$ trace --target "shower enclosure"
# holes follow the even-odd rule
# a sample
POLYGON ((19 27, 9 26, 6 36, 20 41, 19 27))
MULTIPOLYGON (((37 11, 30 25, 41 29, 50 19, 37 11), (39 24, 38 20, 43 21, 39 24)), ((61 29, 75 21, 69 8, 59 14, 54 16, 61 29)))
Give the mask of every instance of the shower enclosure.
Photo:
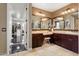
POLYGON ((31 4, 23 3, 11 3, 13 4, 9 3, 11 4, 7 4, 7 54, 11 54, 23 51, 27 50, 27 51, 32 48, 31 47, 30 45, 31 45, 30 41, 31 43, 30 39, 31 41, 30 36, 31 36, 30 29, 31 31, 30 26, 31 22, 29 21, 31 21, 30 17, 31 19, 30 15, 31 17, 31 12, 29 11, 31 11, 30 7, 31 9, 31 4))
POLYGON ((7 55, 12 54, 23 51, 27 51, 32 49, 32 35, 31 32, 32 30, 31 27, 32 29, 31 24, 31 17, 32 13, 31 15, 32 7, 32 5, 28 3, 1 3, 0 6, 0 55, 7 55))
POLYGON ((21 20, 17 20, 13 19, 12 22, 12 36, 11 43, 12 43, 10 47, 11 49, 10 53, 13 53, 23 51, 27 49, 26 47, 27 45, 26 40, 25 40, 27 36, 26 33, 26 22, 21 20), (25 35, 26 35, 26 36, 25 37, 25 35))

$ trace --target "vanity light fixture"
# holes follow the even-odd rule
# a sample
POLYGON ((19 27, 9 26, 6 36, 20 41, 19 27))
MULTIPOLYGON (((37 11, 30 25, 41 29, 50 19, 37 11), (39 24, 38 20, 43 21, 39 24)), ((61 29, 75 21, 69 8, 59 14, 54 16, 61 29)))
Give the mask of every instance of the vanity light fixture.
POLYGON ((61 14, 64 15, 66 13, 62 12, 61 14))
POLYGON ((69 12, 65 11, 63 12, 66 14, 69 12))
POLYGON ((68 10, 68 13, 72 12, 70 11, 72 10, 68 10))
POLYGON ((45 14, 37 12, 36 15, 45 17, 45 14))
POLYGON ((63 17, 59 17, 56 19, 60 20, 63 20, 63 17))
POLYGON ((76 10, 72 8, 71 11, 75 11, 76 10))
POLYGON ((48 19, 46 18, 42 18, 42 21, 46 21, 48 19))
POLYGON ((60 14, 63 15, 68 14, 75 11, 75 9, 73 8, 71 9, 69 8, 67 9, 60 14))

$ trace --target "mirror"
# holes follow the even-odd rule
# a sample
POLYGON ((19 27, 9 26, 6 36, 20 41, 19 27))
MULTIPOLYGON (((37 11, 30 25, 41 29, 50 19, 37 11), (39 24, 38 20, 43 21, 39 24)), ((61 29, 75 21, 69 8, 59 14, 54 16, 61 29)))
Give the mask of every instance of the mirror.
POLYGON ((47 29, 51 28, 51 19, 47 17, 43 17, 34 15, 32 15, 32 29, 35 30, 40 30, 38 29, 45 30, 49 30, 47 29))
POLYGON ((66 31, 68 29, 69 30, 71 30, 69 29, 74 30, 74 17, 70 15, 69 15, 64 18, 65 22, 65 27, 66 31))
POLYGON ((79 11, 76 12, 71 15, 74 17, 74 30, 78 30, 79 28, 78 26, 79 22, 79 11))
POLYGON ((75 12, 71 14, 66 16, 65 18, 64 16, 65 26, 65 30, 78 30, 78 12, 75 12))
POLYGON ((57 17, 53 19, 53 27, 55 31, 57 29, 62 30, 72 30, 70 31, 74 30, 72 31, 78 31, 78 29, 79 17, 78 19, 79 15, 78 17, 79 12, 77 11, 78 12, 74 12, 70 14, 65 15, 62 17, 57 17))
POLYGON ((32 19, 32 29, 40 29, 41 25, 41 19, 40 21, 41 17, 39 16, 34 16, 33 14, 32 19))
POLYGON ((41 29, 47 29, 51 28, 51 19, 47 18, 42 18, 41 23, 41 29))
POLYGON ((53 25, 54 29, 64 29, 64 22, 63 17, 56 17, 53 21, 53 25))

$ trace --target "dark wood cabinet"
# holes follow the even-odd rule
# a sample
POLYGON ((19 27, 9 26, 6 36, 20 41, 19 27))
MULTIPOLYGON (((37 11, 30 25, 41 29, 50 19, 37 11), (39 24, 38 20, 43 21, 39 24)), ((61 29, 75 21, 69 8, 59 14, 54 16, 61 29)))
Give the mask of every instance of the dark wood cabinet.
POLYGON ((64 34, 62 34, 54 33, 52 36, 51 42, 52 41, 56 44, 70 50, 75 52, 78 53, 78 36, 76 35, 64 34))
POLYGON ((59 34, 58 36, 58 34, 54 34, 53 37, 54 43, 61 46, 62 40, 61 38, 63 37, 59 34))
POLYGON ((32 34, 32 48, 34 48, 42 46, 43 44, 44 39, 43 34, 32 34))

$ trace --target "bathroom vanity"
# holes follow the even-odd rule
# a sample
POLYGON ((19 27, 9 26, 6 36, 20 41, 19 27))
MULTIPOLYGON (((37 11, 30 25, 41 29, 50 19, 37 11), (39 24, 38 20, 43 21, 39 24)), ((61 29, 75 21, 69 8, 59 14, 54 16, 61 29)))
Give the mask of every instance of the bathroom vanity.
POLYGON ((34 48, 41 47, 44 43, 44 39, 47 37, 51 37, 52 34, 54 34, 50 31, 32 31, 32 48, 34 48))
POLYGON ((67 32, 69 33, 65 32, 67 33, 63 32, 59 32, 61 33, 55 32, 54 32, 51 37, 52 37, 51 42, 65 48, 74 52, 78 53, 78 33, 74 33, 70 32, 71 33, 67 32))
POLYGON ((78 53, 78 32, 62 31, 52 31, 54 32, 50 31, 46 32, 48 31, 33 31, 32 34, 32 48, 41 47, 42 46, 44 42, 44 38, 46 37, 50 37, 50 41, 51 45, 52 43, 60 46, 72 51, 78 53))

